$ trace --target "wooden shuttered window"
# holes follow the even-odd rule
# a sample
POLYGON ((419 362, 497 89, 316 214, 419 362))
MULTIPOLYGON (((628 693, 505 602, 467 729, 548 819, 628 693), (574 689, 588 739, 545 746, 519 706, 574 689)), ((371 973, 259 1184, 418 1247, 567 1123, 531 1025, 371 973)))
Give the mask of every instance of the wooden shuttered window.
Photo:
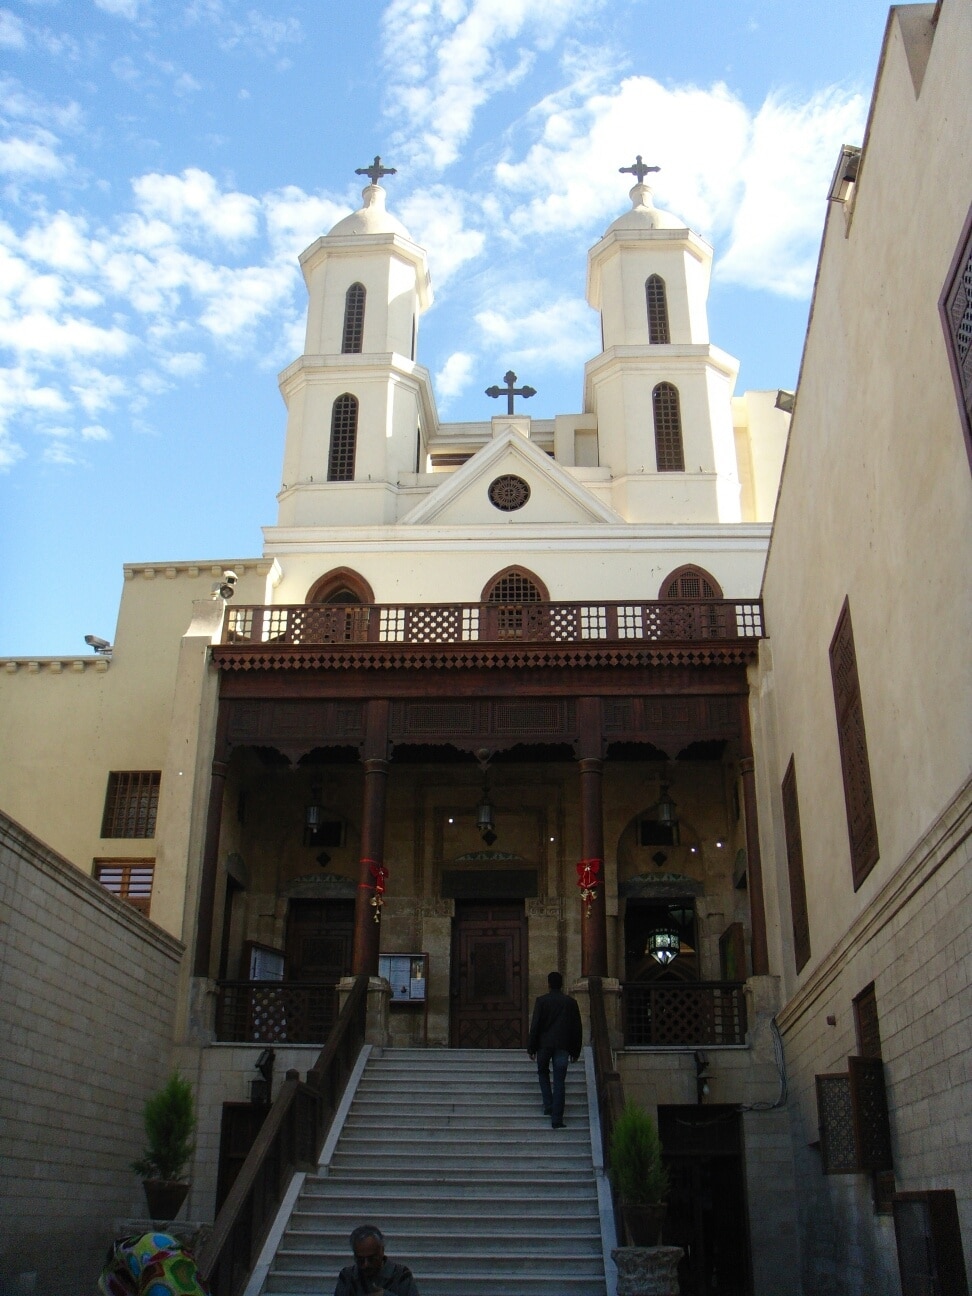
POLYGON ((101 838, 153 838, 155 831, 161 775, 158 771, 112 771, 109 776, 101 830, 101 838))
POLYGON ((137 859, 133 860, 95 860, 94 876, 106 890, 135 907, 148 916, 150 909, 151 896, 154 877, 154 860, 137 859))
POLYGON ((811 949, 799 806, 794 758, 791 756, 782 784, 782 797, 790 897, 790 902, 796 970, 800 972, 810 959, 811 949))
POLYGON ((939 308, 945 335, 947 352, 953 377, 968 457, 972 467, 972 209, 970 209, 953 261, 948 273, 939 303, 939 308))
POLYGON ((830 647, 830 656, 853 880, 856 892, 879 859, 879 849, 862 704, 849 602, 845 600, 830 647))
POLYGON ((883 1065, 880 1059, 849 1057, 847 1073, 816 1076, 818 1115, 823 1173, 828 1174, 869 1172, 889 1172, 893 1169, 890 1125, 883 1065))
POLYGON ((358 417, 358 401, 352 394, 344 393, 335 400, 332 409, 331 432, 327 476, 328 482, 353 481, 355 460, 358 417))

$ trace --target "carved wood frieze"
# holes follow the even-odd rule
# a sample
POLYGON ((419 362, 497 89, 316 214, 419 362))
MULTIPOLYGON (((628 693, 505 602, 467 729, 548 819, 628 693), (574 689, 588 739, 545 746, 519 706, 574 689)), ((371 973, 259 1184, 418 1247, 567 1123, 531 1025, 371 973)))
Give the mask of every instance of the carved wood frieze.
POLYGON ((227 738, 230 746, 272 746, 291 756, 303 754, 317 746, 360 745, 365 735, 364 701, 349 700, 290 699, 270 700, 232 699, 223 701, 222 705, 227 708, 227 738))

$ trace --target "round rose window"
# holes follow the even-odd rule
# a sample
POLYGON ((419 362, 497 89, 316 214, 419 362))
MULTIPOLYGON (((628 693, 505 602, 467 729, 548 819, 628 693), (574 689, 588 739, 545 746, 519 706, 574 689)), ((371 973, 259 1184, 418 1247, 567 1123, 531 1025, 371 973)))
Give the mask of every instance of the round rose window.
POLYGON ((489 500, 498 510, 511 512, 522 508, 530 498, 530 488, 527 482, 515 475, 505 475, 497 478, 490 484, 488 491, 489 500))

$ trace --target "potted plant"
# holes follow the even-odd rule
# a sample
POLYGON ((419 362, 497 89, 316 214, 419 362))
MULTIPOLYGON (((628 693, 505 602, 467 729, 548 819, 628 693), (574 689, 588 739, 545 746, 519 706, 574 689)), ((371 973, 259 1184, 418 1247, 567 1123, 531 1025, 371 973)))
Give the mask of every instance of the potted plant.
POLYGON ((150 1216, 154 1222, 173 1220, 181 1207, 190 1187, 185 1175, 195 1149, 193 1137, 196 1124, 192 1086, 174 1070, 165 1085, 145 1103, 144 1122, 147 1145, 141 1158, 132 1163, 132 1169, 142 1177, 150 1216))
POLYGON ((668 1173, 662 1162, 661 1145, 655 1121, 643 1107, 629 1100, 614 1126, 611 1139, 610 1154, 611 1173, 621 1204, 621 1212, 630 1246, 656 1246, 659 1242, 669 1184, 668 1173))

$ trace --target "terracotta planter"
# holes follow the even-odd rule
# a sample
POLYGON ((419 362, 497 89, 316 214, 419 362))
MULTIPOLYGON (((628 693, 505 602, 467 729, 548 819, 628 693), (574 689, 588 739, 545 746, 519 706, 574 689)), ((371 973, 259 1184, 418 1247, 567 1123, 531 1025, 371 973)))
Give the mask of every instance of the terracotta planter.
POLYGON ((191 1186, 186 1182, 146 1179, 143 1183, 150 1218, 155 1222, 168 1222, 174 1219, 182 1206, 191 1186))
POLYGON ((663 1203, 630 1203, 622 1200, 621 1211, 629 1244, 636 1247, 654 1247, 659 1245, 667 1206, 663 1203))

